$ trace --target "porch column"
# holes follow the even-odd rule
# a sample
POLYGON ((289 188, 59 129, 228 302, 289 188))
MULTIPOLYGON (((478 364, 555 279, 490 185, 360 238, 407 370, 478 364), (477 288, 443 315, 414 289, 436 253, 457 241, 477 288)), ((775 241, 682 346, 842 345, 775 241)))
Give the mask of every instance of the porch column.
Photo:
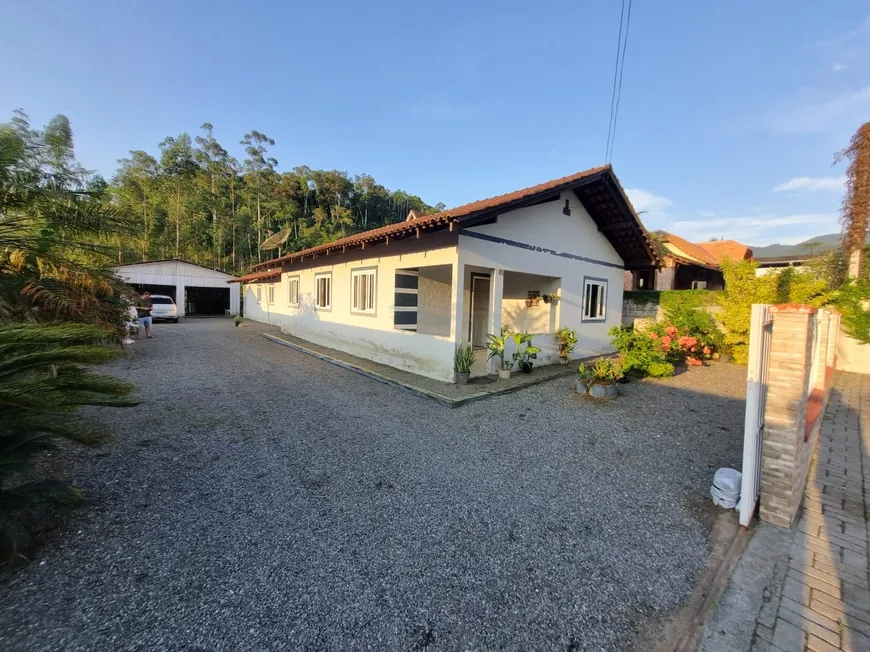
MULTIPOLYGON (((491 270, 489 306, 490 310, 488 326, 488 333, 499 334, 502 326, 502 310, 504 275, 504 269, 495 268, 491 270)), ((498 369, 498 364, 496 359, 490 359, 487 368, 490 373, 497 373, 498 369)))
POLYGON ((464 313, 464 267, 458 260, 452 264, 452 282, 450 335, 451 339, 457 347, 461 345, 462 341, 464 313))
POLYGON ((176 304, 178 311, 179 316, 186 316, 185 289, 185 284, 177 284, 175 294, 176 292, 176 304))

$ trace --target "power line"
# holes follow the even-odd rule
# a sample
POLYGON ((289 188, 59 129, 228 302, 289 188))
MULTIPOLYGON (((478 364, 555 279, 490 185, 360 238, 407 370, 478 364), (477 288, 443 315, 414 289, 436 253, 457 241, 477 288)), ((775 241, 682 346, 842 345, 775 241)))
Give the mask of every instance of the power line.
POLYGON ((625 60, 625 54, 628 38, 630 23, 632 0, 629 0, 625 31, 625 36, 623 41, 622 58, 622 63, 620 67, 619 79, 619 83, 616 96, 616 107, 614 113, 613 129, 611 138, 610 149, 610 155, 608 161, 612 158, 613 150, 615 139, 618 116, 619 104, 621 96, 621 91, 625 60))
MULTIPOLYGON (((625 54, 628 38, 630 23, 632 0, 628 0, 628 10, 625 23, 625 36, 621 39, 622 31, 622 13, 621 11, 620 34, 620 38, 617 45, 617 62, 614 75, 614 92, 612 96, 611 113, 611 124, 609 125, 607 150, 606 155, 606 162, 610 162, 612 155, 615 138, 623 75, 624 70, 625 54), (619 51, 620 41, 622 48, 620 57, 619 51), (616 80, 617 74, 618 69, 618 86, 616 80), (615 95, 615 108, 613 101, 615 95)), ((623 11, 624 9, 624 0, 623 1, 623 11)))
POLYGON ((620 48, 622 41, 622 32, 625 7, 625 0, 622 0, 622 5, 619 24, 619 28, 616 52, 616 56, 613 81, 612 86, 612 92, 610 112, 606 145, 605 162, 609 160, 610 141, 611 137, 617 85, 617 78, 619 69, 620 55, 620 48))

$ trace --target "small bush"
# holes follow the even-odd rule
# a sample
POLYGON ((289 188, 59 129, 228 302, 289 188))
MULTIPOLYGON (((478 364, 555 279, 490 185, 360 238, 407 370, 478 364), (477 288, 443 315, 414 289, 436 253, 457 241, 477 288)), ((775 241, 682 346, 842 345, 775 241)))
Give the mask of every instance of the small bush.
POLYGON ((652 362, 647 368, 647 374, 651 377, 669 377, 674 375, 675 371, 674 365, 668 362, 652 362))
POLYGON ((647 376, 649 367, 654 363, 667 363, 667 353, 646 333, 640 333, 625 327, 614 327, 609 333, 613 347, 620 353, 625 373, 640 376, 647 376))

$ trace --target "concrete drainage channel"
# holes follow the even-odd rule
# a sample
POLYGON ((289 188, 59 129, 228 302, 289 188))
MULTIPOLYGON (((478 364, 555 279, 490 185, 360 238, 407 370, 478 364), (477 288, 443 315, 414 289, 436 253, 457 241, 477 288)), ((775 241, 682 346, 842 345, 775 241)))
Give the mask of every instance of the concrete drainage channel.
MULTIPOLYGON (((434 391, 401 381, 351 363, 305 347, 268 333, 261 333, 264 338, 281 345, 317 358, 380 382, 402 389, 418 396, 432 399, 449 408, 455 408, 476 401, 513 392, 574 373, 574 365, 566 366, 562 373, 554 373, 538 379, 533 379, 522 384, 485 390, 458 398, 449 397, 434 391)), ((577 360, 578 365, 582 360, 577 360)))

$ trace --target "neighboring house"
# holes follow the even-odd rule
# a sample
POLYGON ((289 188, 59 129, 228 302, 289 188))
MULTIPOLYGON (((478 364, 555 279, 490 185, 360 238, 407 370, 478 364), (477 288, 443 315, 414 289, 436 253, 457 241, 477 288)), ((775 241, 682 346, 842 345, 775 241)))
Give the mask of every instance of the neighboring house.
POLYGON ((452 382, 454 352, 467 342, 480 349, 473 376, 495 371, 495 362, 485 363, 487 333, 499 333, 502 326, 534 335, 534 344, 544 349, 536 364, 555 362, 558 354, 553 331, 564 325, 577 329, 579 340, 575 358, 612 351, 607 331, 621 323, 623 270, 653 267, 657 262, 654 247, 609 165, 431 215, 408 215, 408 220, 287 255, 255 266, 255 272, 230 282, 243 282, 245 317, 280 326, 282 330, 302 339, 436 379, 452 382), (554 294, 560 299, 548 303, 537 297, 554 294))
POLYGON ((177 304, 180 317, 189 314, 224 314, 228 309, 232 315, 240 313, 240 293, 238 285, 226 285, 236 276, 177 259, 170 259, 121 265, 115 268, 116 275, 140 292, 149 291, 154 294, 161 294, 171 296, 177 304))
POLYGON ((817 254, 794 254, 783 256, 760 258, 754 259, 758 265, 756 269, 756 275, 760 276, 789 267, 802 268, 807 262, 820 256, 817 254))
POLYGON ((661 268, 654 270, 638 270, 625 274, 625 290, 668 290, 701 289, 720 290, 724 289, 724 281, 720 264, 725 257, 737 261, 752 258, 752 250, 744 244, 731 240, 725 240, 702 243, 692 243, 671 233, 659 230, 652 234, 662 263, 661 268))

